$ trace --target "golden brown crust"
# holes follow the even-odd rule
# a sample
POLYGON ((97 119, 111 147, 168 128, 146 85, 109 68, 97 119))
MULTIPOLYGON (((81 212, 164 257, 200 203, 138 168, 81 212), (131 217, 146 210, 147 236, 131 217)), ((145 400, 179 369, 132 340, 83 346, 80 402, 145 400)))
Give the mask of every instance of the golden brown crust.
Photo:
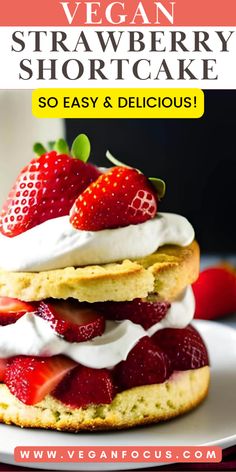
POLYGON ((117 394, 110 405, 90 406, 86 408, 72 409, 64 405, 49 395, 40 403, 34 406, 27 406, 17 400, 9 391, 5 385, 0 384, 0 423, 13 424, 23 427, 32 427, 76 432, 82 430, 109 430, 124 429, 170 419, 180 415, 196 407, 206 396, 208 391, 210 375, 210 370, 207 366, 202 368, 188 371, 175 373, 170 379, 162 384, 137 387, 117 394))
POLYGON ((174 300, 182 291, 186 286, 192 284, 197 279, 199 274, 200 255, 199 244, 194 240, 191 245, 181 248, 177 246, 165 246, 159 249, 156 253, 138 261, 142 266, 150 271, 154 277, 154 293, 158 294, 157 298, 165 300, 174 300))
POLYGON ((155 253, 137 261, 126 260, 121 263, 108 264, 97 266, 88 266, 80 268, 69 267, 64 269, 35 273, 0 272, 0 296, 6 296, 18 298, 27 301, 36 301, 51 297, 65 299, 72 297, 81 301, 95 302, 100 301, 128 301, 137 298, 146 298, 149 294, 156 293, 158 298, 171 300, 177 297, 184 288, 196 280, 199 270, 199 247, 195 241, 190 245, 184 248, 176 246, 164 246, 155 253))

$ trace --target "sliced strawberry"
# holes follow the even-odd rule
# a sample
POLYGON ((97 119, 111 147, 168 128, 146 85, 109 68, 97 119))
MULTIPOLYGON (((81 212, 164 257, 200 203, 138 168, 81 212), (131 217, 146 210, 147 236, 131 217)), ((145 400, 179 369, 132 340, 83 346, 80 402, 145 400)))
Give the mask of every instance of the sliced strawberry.
POLYGON ((167 312, 170 307, 170 303, 166 302, 147 302, 140 299, 135 299, 130 302, 99 302, 94 304, 95 308, 104 315, 106 319, 119 320, 117 321, 129 319, 134 323, 142 325, 146 330, 155 324, 159 322, 165 317, 167 312))
POLYGON ((172 369, 177 371, 182 370, 196 369, 209 364, 207 349, 200 335, 194 327, 190 326, 184 329, 164 329, 159 331, 155 334, 152 337, 153 342, 165 352, 170 360, 172 365, 172 369))
POLYGON ((90 183, 97 179, 100 174, 97 168, 65 154, 58 154, 55 150, 42 155, 38 158, 33 159, 21 172, 17 178, 15 183, 11 190, 5 203, 4 203, 0 217, 0 230, 2 234, 9 237, 13 237, 50 219, 66 215, 68 215, 71 208, 75 200, 84 190, 90 183))
POLYGON ((36 314, 49 322, 52 328, 61 336, 70 342, 80 342, 87 341, 97 336, 101 336, 103 334, 105 327, 105 319, 100 313, 86 305, 74 300, 60 301, 55 301, 51 300, 48 302, 40 302, 36 314))
POLYGON ((149 337, 143 337, 136 345, 129 354, 126 360, 117 365, 115 369, 115 376, 117 383, 122 390, 134 387, 136 386, 160 383, 164 382, 171 374, 169 361, 162 349, 155 344, 149 337))
POLYGON ((210 319, 214 319, 218 317, 236 312, 236 272, 229 266, 225 266, 223 267, 219 267, 209 268, 201 272, 199 278, 193 285, 193 289, 196 302, 195 318, 210 319))
POLYGON ((11 313, 18 312, 30 312, 35 310, 33 309, 35 309, 33 305, 20 300, 15 298, 5 297, 0 297, 0 313, 13 312, 11 313))
POLYGON ((67 376, 65 380, 61 382, 53 393, 55 397, 64 403, 74 408, 85 407, 90 404, 107 404, 111 403, 115 395, 115 389, 110 371, 105 369, 94 369, 82 366, 79 366, 67 376))
POLYGON ((5 382, 11 393, 15 396, 22 402, 28 405, 33 405, 39 402, 56 387, 66 374, 77 365, 73 360, 61 355, 51 357, 49 358, 40 358, 24 356, 19 356, 12 359, 5 373, 5 382))
POLYGON ((8 359, 2 358, 0 358, 0 382, 4 381, 6 371, 8 364, 8 359))
POLYGON ((118 166, 103 174, 82 193, 75 202, 70 213, 70 222, 76 229, 92 231, 96 231, 108 228, 113 228, 126 226, 134 224, 142 223, 154 217, 157 211, 157 195, 153 186, 145 176, 134 169, 118 166))
POLYGON ((27 312, 31 312, 35 311, 35 307, 31 304, 22 301, 18 299, 6 297, 0 297, 0 325, 6 325, 14 323, 27 312))

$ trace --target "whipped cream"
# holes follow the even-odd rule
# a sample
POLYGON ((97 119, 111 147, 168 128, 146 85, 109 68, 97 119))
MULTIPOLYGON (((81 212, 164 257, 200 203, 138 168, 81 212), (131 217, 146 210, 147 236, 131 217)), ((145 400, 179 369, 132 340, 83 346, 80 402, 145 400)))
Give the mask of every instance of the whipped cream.
POLYGON ((187 219, 179 215, 168 213, 159 213, 156 217, 143 223, 120 228, 110 229, 93 232, 77 230, 73 228, 69 221, 69 216, 59 217, 45 222, 13 238, 8 238, 0 233, 0 268, 7 271, 38 271, 58 269, 70 266, 80 266, 113 262, 128 259, 134 260, 149 255, 165 244, 175 244, 181 246, 188 246, 194 240, 194 231, 187 219))
POLYGON ((128 320, 119 322, 113 321, 106 321, 106 327, 103 335, 86 342, 76 343, 71 343, 66 341, 62 338, 50 327, 49 323, 33 313, 27 313, 19 319, 16 323, 0 327, 0 358, 6 358, 17 355, 23 355, 48 357, 60 354, 66 355, 77 362, 85 366, 98 369, 113 367, 126 358, 131 350, 140 339, 145 336, 151 336, 160 329, 167 328, 185 328, 192 320, 194 315, 195 307, 194 296, 190 285, 175 302, 173 302, 164 319, 145 331, 143 327, 128 320))

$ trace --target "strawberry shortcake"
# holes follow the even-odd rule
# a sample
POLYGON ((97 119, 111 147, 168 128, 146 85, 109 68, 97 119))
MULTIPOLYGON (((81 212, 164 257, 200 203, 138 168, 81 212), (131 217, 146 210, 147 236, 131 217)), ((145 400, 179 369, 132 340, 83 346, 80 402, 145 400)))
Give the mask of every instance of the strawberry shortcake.
POLYGON ((107 153, 114 166, 107 169, 101 169, 87 162, 90 152, 90 144, 86 135, 79 135, 75 140, 70 151, 65 140, 59 140, 48 150, 38 143, 34 147, 36 157, 20 172, 3 206, 0 217, 0 422, 26 427, 47 428, 72 431, 127 428, 168 419, 189 411, 200 403, 207 395, 210 375, 207 349, 199 333, 191 324, 194 315, 195 303, 191 285, 199 275, 199 251, 192 226, 183 216, 159 212, 159 203, 165 192, 165 183, 159 179, 149 179, 138 170, 124 165, 107 153))

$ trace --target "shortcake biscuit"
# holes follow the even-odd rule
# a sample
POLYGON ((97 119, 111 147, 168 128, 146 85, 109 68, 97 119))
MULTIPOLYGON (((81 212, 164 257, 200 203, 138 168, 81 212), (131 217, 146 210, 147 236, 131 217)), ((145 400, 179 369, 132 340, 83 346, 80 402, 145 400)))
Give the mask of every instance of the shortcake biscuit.
POLYGON ((35 273, 23 272, 10 272, 0 271, 0 296, 14 297, 26 301, 37 301, 48 298, 66 299, 72 297, 82 302, 115 301, 130 301, 136 298, 144 298, 154 294, 157 300, 174 300, 186 286, 193 283, 199 275, 199 246, 194 240, 188 247, 170 246, 164 246, 160 248, 153 254, 137 261, 126 260, 121 262, 96 266, 89 266, 78 268, 70 267, 63 269, 35 273))

